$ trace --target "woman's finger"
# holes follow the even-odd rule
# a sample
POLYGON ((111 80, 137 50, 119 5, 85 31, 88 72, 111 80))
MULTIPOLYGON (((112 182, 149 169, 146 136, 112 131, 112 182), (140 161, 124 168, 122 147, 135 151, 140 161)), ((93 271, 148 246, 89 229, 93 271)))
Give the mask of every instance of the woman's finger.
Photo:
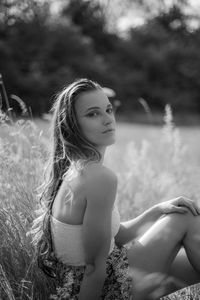
POLYGON ((186 202, 185 206, 187 206, 193 214, 193 215, 197 216, 198 214, 197 210, 196 209, 193 204, 186 202))
POLYGON ((170 214, 171 213, 182 213, 183 214, 188 213, 189 209, 183 206, 176 206, 172 205, 171 208, 170 214))
POLYGON ((197 205, 198 214, 200 214, 200 207, 197 205))
POLYGON ((180 198, 182 199, 179 199, 179 208, 180 206, 184 206, 186 207, 191 211, 193 215, 197 216, 198 214, 197 206, 196 206, 195 202, 189 199, 184 198, 180 198))
POLYGON ((194 203, 194 206, 198 214, 200 214, 200 206, 196 203, 194 203))

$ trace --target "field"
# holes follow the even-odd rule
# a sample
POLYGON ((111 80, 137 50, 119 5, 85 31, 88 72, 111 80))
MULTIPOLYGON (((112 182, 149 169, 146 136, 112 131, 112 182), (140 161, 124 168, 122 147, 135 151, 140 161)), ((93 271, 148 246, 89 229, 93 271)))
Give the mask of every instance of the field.
MULTIPOLYGON (((44 120, 24 121, 17 121, 12 126, 7 124, 1 115, 0 140, 0 194, 1 198, 0 217, 0 234, 1 238, 0 253, 0 299, 34 299, 43 300, 48 299, 54 281, 47 280, 43 274, 37 269, 34 258, 34 250, 27 232, 34 217, 37 204, 36 197, 37 187, 42 181, 42 175, 49 148, 49 122, 44 120)), ((165 122, 162 127, 122 123, 118 123, 117 141, 115 145, 110 147, 105 158, 106 165, 111 167, 117 173, 119 181, 117 198, 122 220, 134 217, 155 203, 181 195, 187 196, 199 202, 200 188, 199 184, 200 180, 200 127, 177 127, 173 125, 170 109, 165 113, 165 122)))

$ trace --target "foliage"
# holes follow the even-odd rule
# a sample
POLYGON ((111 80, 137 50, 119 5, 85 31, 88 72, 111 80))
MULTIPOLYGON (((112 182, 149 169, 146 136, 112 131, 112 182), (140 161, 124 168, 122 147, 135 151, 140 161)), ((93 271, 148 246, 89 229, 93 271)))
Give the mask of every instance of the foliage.
POLYGON ((198 98, 199 90, 199 81, 196 76, 199 71, 199 52, 196 47, 199 39, 199 30, 192 32, 188 32, 184 19, 184 15, 174 6, 170 11, 152 19, 145 25, 137 30, 133 29, 130 32, 130 38, 127 42, 127 46, 121 50, 123 60, 127 65, 129 72, 125 71, 124 75, 128 82, 136 82, 134 91, 128 84, 130 97, 133 101, 138 99, 138 97, 142 97, 148 101, 152 108, 164 107, 168 101, 176 111, 193 110, 199 110, 198 98))
MULTIPOLYGON (((141 111, 142 107, 137 99, 144 98, 153 109, 161 111, 169 100, 171 105, 177 112, 186 111, 200 112, 199 95, 200 81, 199 51, 200 41, 200 29, 196 28, 192 32, 188 25, 192 18, 184 9, 185 1, 179 1, 177 5, 172 6, 167 10, 161 9, 159 13, 149 17, 144 25, 130 29, 125 37, 109 30, 107 15, 103 6, 100 1, 69 0, 61 5, 60 13, 56 16, 52 14, 49 1, 11 1, 5 0, 0 3, 0 72, 2 73, 8 94, 15 94, 24 99, 28 107, 30 106, 34 116, 41 115, 49 110, 51 103, 51 99, 60 87, 80 77, 88 77, 98 81, 103 85, 113 88, 117 93, 117 97, 123 104, 119 109, 126 111, 134 110, 141 111)), ((19 110, 15 103, 11 99, 11 105, 18 115, 19 110)))
MULTIPOLYGON (((79 27, 67 20, 62 18, 54 19, 49 17, 46 5, 43 9, 44 15, 34 15, 28 20, 16 16, 16 20, 8 26, 3 28, 0 34, 1 43, 0 44, 0 69, 2 73, 8 93, 15 93, 24 99, 28 107, 31 106, 33 114, 40 114, 46 111, 50 108, 50 98, 64 85, 77 77, 90 77, 99 81, 107 71, 107 69, 102 56, 94 52, 92 39, 82 34, 79 27)), ((15 103, 11 103, 15 110, 17 110, 15 103)), ((20 9, 20 0, 18 4, 17 9, 20 9)), ((10 10, 16 8, 11 6, 10 10)))
MULTIPOLYGON (((53 292, 54 282, 46 277, 39 271, 34 258, 34 251, 28 233, 34 217, 37 204, 36 191, 42 180, 42 173, 48 154, 48 140, 34 121, 26 120, 11 121, 2 111, 0 117, 1 123, 0 156, 0 182, 1 186, 0 193, 1 204, 0 211, 0 233, 1 237, 0 254, 0 291, 1 299, 33 299, 42 300, 49 299, 49 294, 53 292)), ((199 187, 199 181, 200 175, 198 167, 191 169, 190 164, 187 164, 188 158, 187 148, 180 139, 179 130, 174 126, 171 109, 167 105, 165 115, 165 124, 161 133, 160 140, 155 144, 144 140, 140 149, 132 141, 124 149, 117 148, 108 158, 107 165, 112 167, 117 173, 119 178, 118 201, 122 219, 126 219, 134 217, 155 203, 183 194, 196 200, 200 192, 199 187)))
POLYGON ((0 299, 48 299, 48 296, 52 289, 53 285, 38 269, 34 257, 34 250, 31 244, 30 238, 26 235, 34 216, 34 212, 36 208, 36 188, 39 184, 47 151, 42 138, 42 134, 34 123, 30 121, 19 120, 13 124, 9 124, 8 118, 1 112, 1 129, 2 133, 1 137, 0 158, 1 173, 0 180, 1 188, 0 197, 1 201, 0 216, 0 233, 1 237, 0 256, 1 263, 0 266, 0 277, 2 278, 0 286, 0 299))
POLYGON ((141 148, 138 148, 132 140, 126 145, 125 149, 115 148, 115 154, 111 153, 108 157, 108 165, 117 172, 119 180, 118 199, 121 211, 122 218, 126 219, 131 217, 140 213, 156 203, 182 195, 186 195, 190 198, 198 201, 200 192, 199 185, 200 171, 188 162, 190 161, 190 155, 188 145, 185 145, 181 139, 179 130, 173 122, 171 107, 168 104, 165 108, 164 125, 161 132, 159 141, 151 142, 146 140, 142 140, 141 148))

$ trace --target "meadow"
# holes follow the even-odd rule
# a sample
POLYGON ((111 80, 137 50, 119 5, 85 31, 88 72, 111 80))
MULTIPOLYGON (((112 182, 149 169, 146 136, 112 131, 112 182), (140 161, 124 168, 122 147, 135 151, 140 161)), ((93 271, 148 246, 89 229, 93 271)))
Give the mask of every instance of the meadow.
MULTIPOLYGON (((42 183, 42 176, 50 145, 49 134, 49 122, 41 119, 29 120, 22 119, 10 122, 2 111, 0 117, 0 202, 0 234, 1 238, 0 251, 0 299, 44 300, 48 299, 54 285, 54 281, 45 277, 37 267, 31 242, 30 236, 27 236, 38 205, 37 200, 37 187, 42 183)), ((182 195, 186 196, 200 202, 200 150, 200 127, 181 127, 177 128, 173 122, 173 118, 169 105, 164 114, 163 126, 143 125, 131 124, 122 122, 118 123, 117 140, 116 144, 110 147, 105 158, 105 164, 110 167, 117 173, 119 181, 117 199, 122 220, 136 216, 149 207, 158 202, 182 195)))

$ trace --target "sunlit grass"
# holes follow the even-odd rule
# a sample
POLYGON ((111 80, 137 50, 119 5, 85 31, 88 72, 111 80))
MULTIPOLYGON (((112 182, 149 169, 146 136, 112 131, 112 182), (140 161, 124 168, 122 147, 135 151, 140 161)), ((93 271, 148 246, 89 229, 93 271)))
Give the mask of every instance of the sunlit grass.
MULTIPOLYGON (((0 145, 0 195, 1 199, 0 214, 0 234, 1 238, 0 251, 0 295, 2 299, 48 299, 53 287, 52 281, 46 278, 38 269, 34 260, 34 252, 29 238, 26 234, 30 228, 36 206, 36 188, 41 183, 44 166, 48 154, 49 146, 48 131, 49 123, 44 121, 17 120, 12 125, 1 112, 0 145)), ((169 106, 165 112, 165 125, 161 128, 156 129, 149 127, 136 127, 131 132, 131 126, 123 124, 120 130, 120 123, 116 146, 109 148, 106 158, 106 164, 116 171, 119 180, 118 191, 118 202, 122 220, 134 217, 155 203, 181 195, 185 195, 198 201, 200 190, 200 171, 197 162, 199 158, 194 158, 194 152, 186 138, 182 138, 180 131, 173 123, 169 106)))

